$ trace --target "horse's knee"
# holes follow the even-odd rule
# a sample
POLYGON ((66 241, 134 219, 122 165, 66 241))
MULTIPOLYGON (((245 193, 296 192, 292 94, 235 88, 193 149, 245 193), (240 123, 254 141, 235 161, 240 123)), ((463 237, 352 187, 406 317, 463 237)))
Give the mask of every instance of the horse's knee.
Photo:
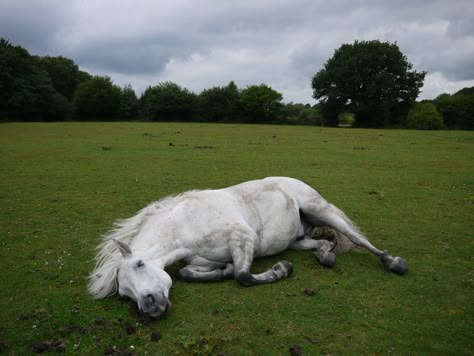
POLYGON ((185 268, 181 268, 178 272, 178 277, 182 280, 188 282, 193 281, 193 272, 188 269, 189 268, 183 267, 185 268))

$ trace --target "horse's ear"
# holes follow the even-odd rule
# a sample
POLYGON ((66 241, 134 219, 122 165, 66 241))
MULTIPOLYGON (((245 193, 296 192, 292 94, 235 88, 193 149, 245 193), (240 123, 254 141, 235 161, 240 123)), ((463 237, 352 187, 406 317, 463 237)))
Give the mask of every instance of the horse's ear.
POLYGON ((114 242, 124 258, 130 257, 132 256, 132 252, 129 246, 126 244, 118 240, 114 239, 113 240, 114 242))

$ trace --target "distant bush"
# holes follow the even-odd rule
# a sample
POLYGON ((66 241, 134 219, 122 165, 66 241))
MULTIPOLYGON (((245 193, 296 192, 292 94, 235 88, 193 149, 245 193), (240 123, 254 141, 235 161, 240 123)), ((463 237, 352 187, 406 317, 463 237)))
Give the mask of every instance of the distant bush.
POLYGON ((319 111, 319 107, 316 105, 312 107, 311 105, 307 104, 295 103, 291 102, 284 105, 280 111, 279 116, 279 122, 283 123, 292 124, 317 125, 321 124, 321 116, 319 111))
POLYGON ((438 130, 444 128, 443 117, 439 112, 434 104, 427 102, 422 103, 416 103, 409 112, 407 118, 407 127, 411 129, 432 130, 438 130))
POLYGON ((435 99, 434 102, 438 110, 443 116, 445 125, 449 128, 458 129, 474 129, 474 99, 473 88, 465 88, 452 95, 448 94, 442 94, 435 99))

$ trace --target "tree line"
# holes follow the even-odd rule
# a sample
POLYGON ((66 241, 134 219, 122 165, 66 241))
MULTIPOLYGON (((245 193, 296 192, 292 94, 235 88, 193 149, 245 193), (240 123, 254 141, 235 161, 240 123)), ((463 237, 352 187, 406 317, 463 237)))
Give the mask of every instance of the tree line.
POLYGON ((212 87, 197 94, 173 82, 163 82, 148 87, 138 98, 131 85, 118 86, 107 76, 92 75, 79 69, 73 60, 63 57, 33 56, 23 47, 14 45, 2 38, 0 42, 0 119, 20 121, 56 121, 79 120, 83 121, 100 120, 196 121, 217 122, 275 123, 286 123, 336 126, 342 123, 363 127, 402 127, 426 129, 455 128, 472 130, 474 113, 474 88, 466 88, 452 95, 444 94, 431 101, 415 102, 427 72, 415 72, 396 44, 377 41, 365 41, 342 45, 314 76, 312 81, 313 97, 319 101, 316 105, 293 103, 284 103, 282 94, 265 84, 251 85, 245 88, 238 88, 232 80, 225 86, 212 87))
POLYGON ((117 86, 108 76, 92 75, 80 70, 73 60, 64 57, 36 56, 30 55, 26 49, 12 44, 4 39, 0 39, 0 118, 4 120, 29 121, 58 121, 77 120, 86 121, 99 120, 103 121, 120 120, 182 121, 272 123, 280 122, 316 124, 318 119, 317 107, 301 104, 283 103, 283 95, 266 84, 252 85, 240 90, 232 80, 227 86, 205 89, 198 95, 172 82, 164 82, 148 87, 138 98, 131 85, 117 86))

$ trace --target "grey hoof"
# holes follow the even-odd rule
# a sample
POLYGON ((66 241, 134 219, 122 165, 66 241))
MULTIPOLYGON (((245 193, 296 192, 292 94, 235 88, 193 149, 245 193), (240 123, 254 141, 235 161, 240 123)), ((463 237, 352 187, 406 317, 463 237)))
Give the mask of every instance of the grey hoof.
POLYGON ((335 265, 336 261, 336 257, 335 253, 325 250, 327 251, 315 251, 315 254, 319 260, 320 264, 326 267, 332 267, 335 265))
POLYGON ((285 260, 282 260, 274 265, 272 268, 277 274, 278 278, 287 277, 291 275, 293 271, 293 267, 291 263, 285 260), (281 277, 280 275, 281 273, 281 277))
POLYGON ((248 287, 253 286, 257 284, 255 279, 254 279, 250 273, 242 273, 238 275, 238 280, 241 286, 248 287))
POLYGON ((388 254, 389 253, 384 253, 381 257, 382 262, 390 271, 399 275, 402 275, 406 273, 407 269, 407 262, 404 258, 400 257, 394 257, 388 254))

